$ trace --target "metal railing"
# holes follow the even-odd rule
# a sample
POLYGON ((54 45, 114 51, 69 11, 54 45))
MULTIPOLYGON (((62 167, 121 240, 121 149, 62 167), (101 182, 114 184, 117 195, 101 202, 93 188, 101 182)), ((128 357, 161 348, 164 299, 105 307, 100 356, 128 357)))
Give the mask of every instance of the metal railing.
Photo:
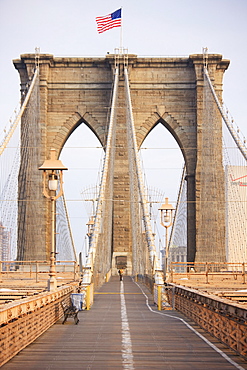
POLYGON ((58 288, 56 292, 44 292, 34 296, 23 299, 19 301, 9 303, 0 308, 0 345, 2 350, 0 356, 0 367, 38 337, 62 317, 63 313, 61 305, 61 301, 69 302, 70 295, 75 289, 74 282, 71 285, 58 288), (33 324, 35 320, 35 325, 33 324))
POLYGON ((217 262, 171 262, 170 265, 169 282, 188 279, 189 280, 198 279, 208 284, 212 283, 217 280, 221 280, 225 278, 231 279, 236 281, 240 280, 242 284, 246 284, 247 263, 239 263, 217 262))
POLYGON ((202 328, 218 339, 237 353, 247 359, 247 348, 246 344, 247 330, 246 322, 247 316, 247 311, 245 305, 225 299, 212 294, 212 292, 203 292, 198 290, 180 286, 175 284, 167 284, 166 293, 169 302, 173 308, 181 312, 198 324, 202 328))
MULTIPOLYGON (((25 281, 25 279, 32 280, 36 282, 43 281, 47 280, 49 278, 50 262, 48 261, 0 261, 0 282, 3 281, 12 279, 13 280, 19 280, 21 279, 25 281)), ((79 267, 76 261, 55 261, 56 270, 56 274, 57 278, 71 281, 75 281, 79 279, 79 267)))

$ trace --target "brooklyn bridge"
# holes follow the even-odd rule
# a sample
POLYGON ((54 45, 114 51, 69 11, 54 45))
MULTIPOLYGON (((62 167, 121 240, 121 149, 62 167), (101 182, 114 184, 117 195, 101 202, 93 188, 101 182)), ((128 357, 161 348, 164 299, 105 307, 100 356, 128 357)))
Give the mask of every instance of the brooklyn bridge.
MULTIPOLYGON (((0 276, 1 364, 4 369, 68 369, 72 368, 89 369, 247 369, 247 290, 246 286, 247 262, 247 219, 246 168, 247 152, 245 143, 222 101, 223 77, 230 63, 218 54, 208 54, 205 48, 201 54, 172 58, 141 58, 122 49, 101 58, 59 58, 49 54, 25 54, 12 62, 20 75, 21 97, 22 101, 20 109, 4 134, 0 151, 1 182, 0 215, 0 276), (97 138, 104 153, 100 180, 90 197, 94 205, 89 216, 86 236, 83 228, 75 230, 82 240, 87 238, 87 246, 80 252, 74 242, 64 189, 65 173, 71 170, 61 159, 66 143, 83 125, 87 126, 97 138), (144 180, 144 172, 140 157, 141 146, 157 125, 161 125, 175 140, 182 154, 184 162, 177 199, 171 202, 168 195, 154 199, 144 180), (154 207, 164 236, 164 246, 160 247, 151 211, 154 207)), ((160 178, 161 184, 172 180, 160 178)))

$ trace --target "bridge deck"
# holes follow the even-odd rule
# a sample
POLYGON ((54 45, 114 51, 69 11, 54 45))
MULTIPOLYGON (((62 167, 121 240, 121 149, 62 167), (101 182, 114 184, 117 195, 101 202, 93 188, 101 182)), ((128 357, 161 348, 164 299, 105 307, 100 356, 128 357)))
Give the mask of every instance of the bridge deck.
POLYGON ((138 286, 128 277, 124 277, 123 283, 119 282, 118 277, 112 277, 110 282, 105 284, 95 296, 95 303, 90 311, 84 311, 79 314, 80 321, 78 325, 74 325, 74 320, 70 319, 62 326, 62 319, 52 327, 32 344, 21 352, 14 358, 2 367, 4 370, 19 369, 31 370, 66 369, 145 369, 196 370, 211 369, 216 370, 247 369, 246 362, 212 338, 203 332, 190 322, 193 329, 200 333, 221 351, 226 353, 232 363, 227 360, 181 321, 177 318, 186 318, 176 311, 166 311, 158 312, 152 303, 151 295, 142 287, 149 298, 149 308, 146 304, 146 298, 138 286), (237 368, 234 362, 239 364, 237 368))

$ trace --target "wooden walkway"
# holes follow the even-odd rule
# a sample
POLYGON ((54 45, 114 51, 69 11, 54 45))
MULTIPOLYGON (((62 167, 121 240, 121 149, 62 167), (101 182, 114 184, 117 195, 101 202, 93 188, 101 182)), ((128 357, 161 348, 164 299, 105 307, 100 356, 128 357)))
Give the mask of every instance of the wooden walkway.
POLYGON ((128 277, 124 277, 124 281, 120 283, 118 277, 112 277, 110 282, 105 284, 95 296, 95 303, 90 311, 82 311, 79 315, 80 323, 74 326, 74 319, 70 319, 63 325, 61 320, 9 362, 2 367, 3 370, 35 370, 88 369, 98 370, 113 369, 146 369, 150 370, 157 369, 182 370, 222 370, 247 369, 247 363, 189 321, 181 314, 175 311, 166 311, 158 312, 152 302, 152 297, 142 285, 142 288, 148 297, 150 306, 146 305, 146 299, 139 287, 128 277), (212 346, 199 337, 193 330, 195 330, 209 340, 212 346), (224 351, 227 358, 211 347, 215 345, 219 352, 224 351), (192 330, 179 319, 184 319, 191 326, 192 330))

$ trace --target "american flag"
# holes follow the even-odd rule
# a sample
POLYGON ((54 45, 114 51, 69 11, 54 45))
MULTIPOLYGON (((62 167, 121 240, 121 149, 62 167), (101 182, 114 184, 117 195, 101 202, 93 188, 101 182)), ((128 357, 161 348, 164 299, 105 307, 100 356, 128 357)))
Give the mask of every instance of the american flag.
POLYGON ((96 17, 97 27, 98 33, 102 33, 106 31, 115 27, 121 27, 121 11, 122 9, 120 8, 114 12, 105 16, 96 17))

